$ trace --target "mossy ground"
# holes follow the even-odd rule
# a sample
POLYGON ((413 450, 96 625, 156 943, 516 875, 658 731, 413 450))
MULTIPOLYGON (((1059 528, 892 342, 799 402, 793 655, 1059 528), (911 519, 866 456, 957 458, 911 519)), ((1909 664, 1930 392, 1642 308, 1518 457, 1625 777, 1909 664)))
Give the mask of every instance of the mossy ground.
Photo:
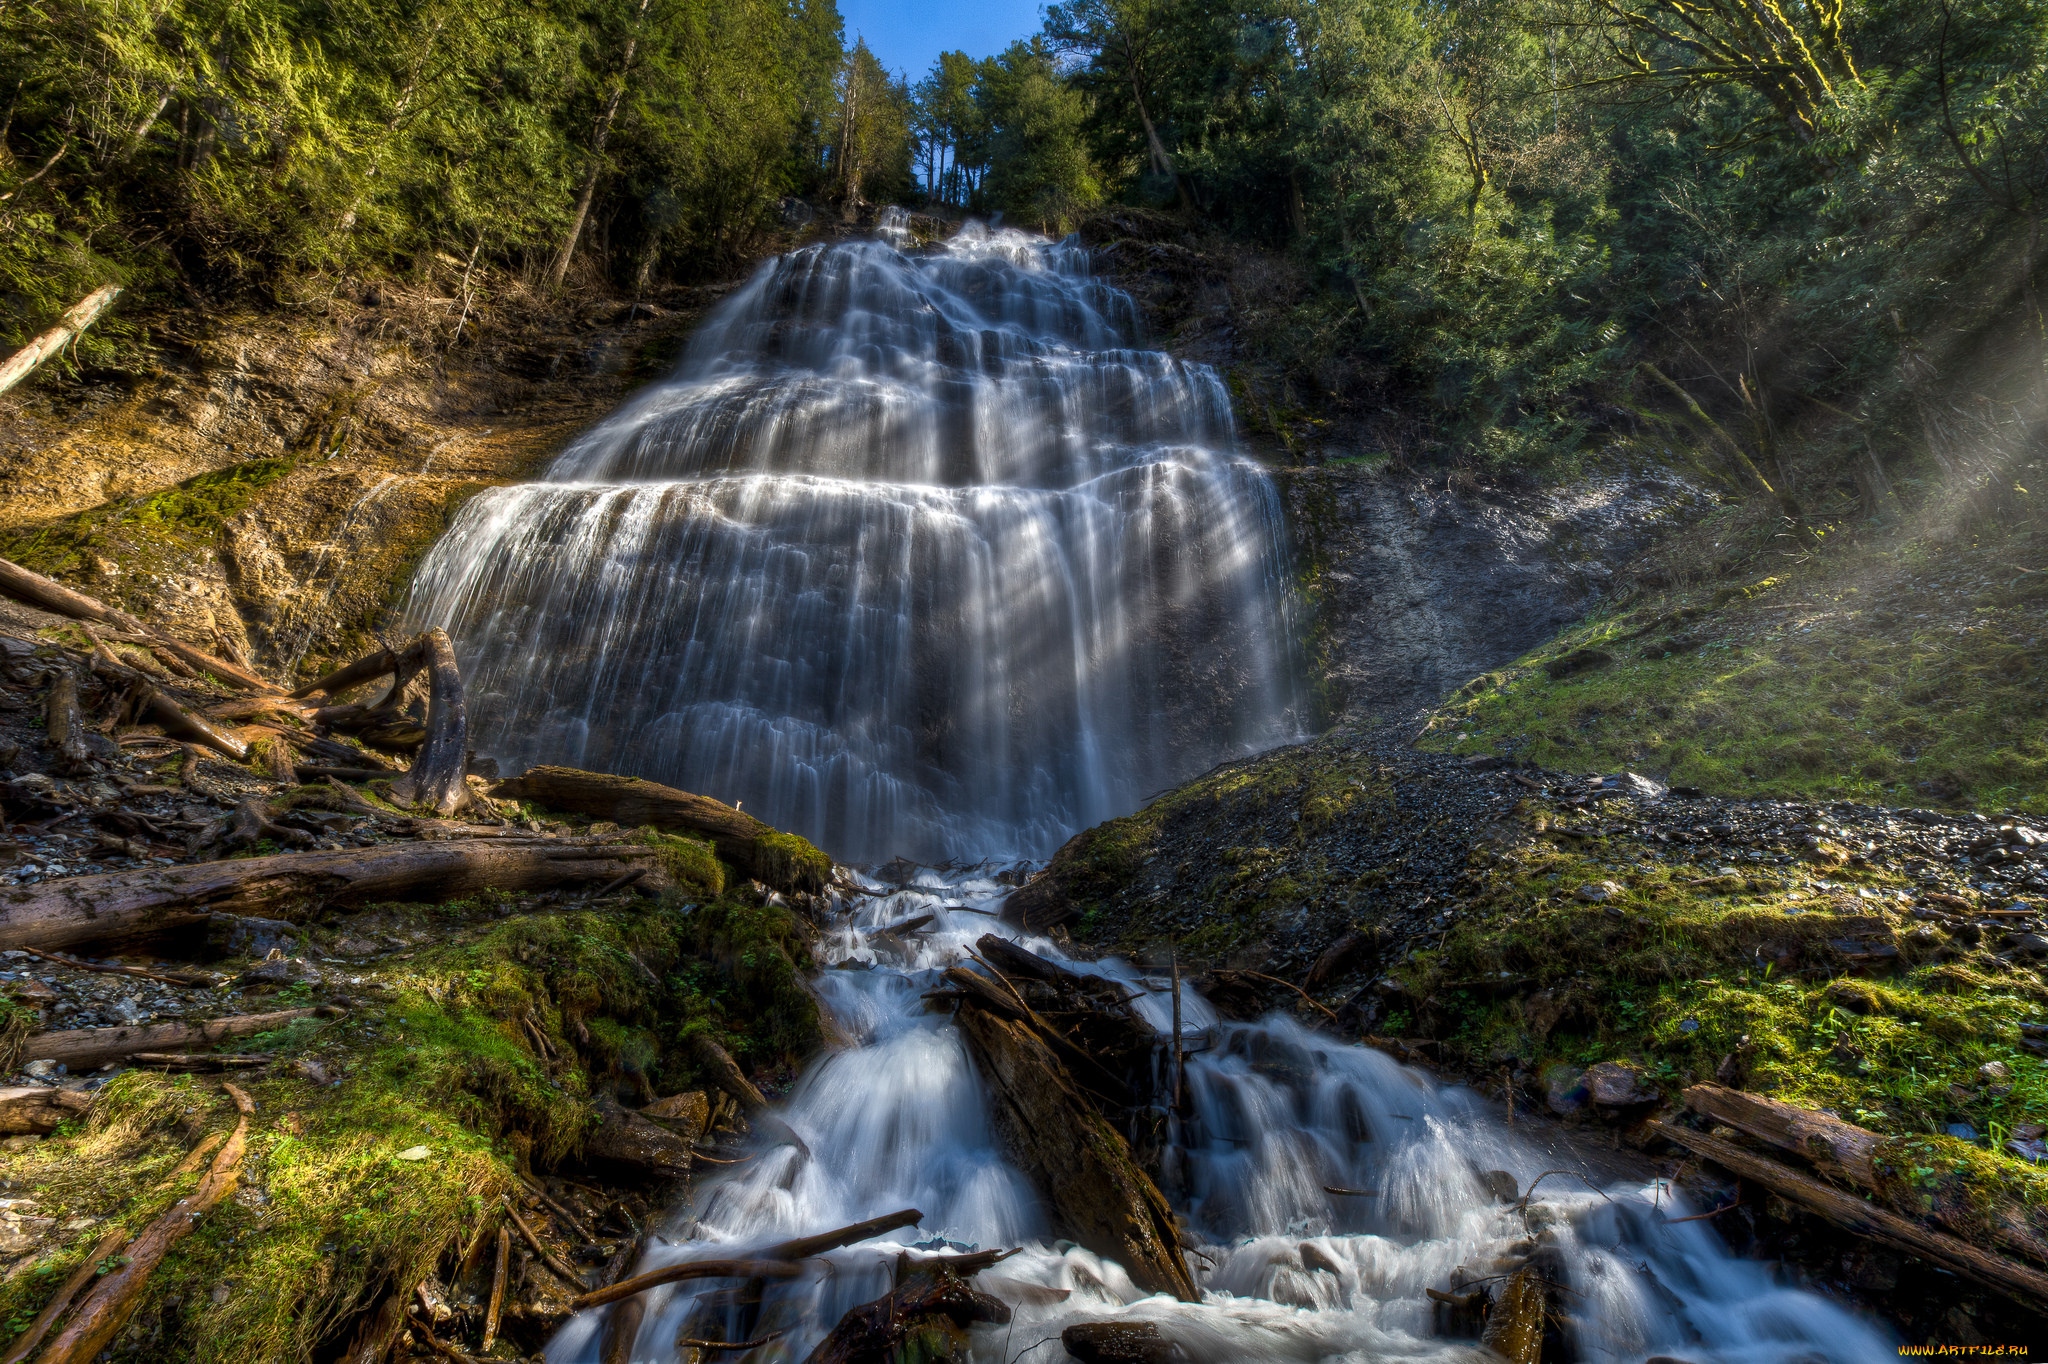
POLYGON ((1989 1192, 2048 1208, 2048 1175, 2001 1150, 2013 1127, 2048 1121, 2048 1063, 2023 1048, 2018 1025, 2048 1013, 2048 990, 2035 975, 1930 931, 1915 935, 1896 898, 1907 879, 1883 867, 1830 867, 1826 893, 1801 890, 1802 876, 1721 877, 1661 863, 1642 843, 1571 828, 1533 805, 1523 811, 1543 835, 1506 838, 1475 851, 1475 889, 1456 926, 1394 968, 1401 1002, 1379 1025, 1386 1033, 1436 1035, 1446 1065, 1481 1077, 1514 1072, 1527 1101, 1544 1102, 1547 1075, 1605 1060, 1630 1064, 1673 1101, 1690 1084, 1717 1079, 1807 1107, 1824 1109, 1892 1138, 1881 1164, 1933 1206, 1974 1206, 1989 1192), (1892 946, 1895 966, 1866 977, 1841 959, 1843 942, 1892 946), (1583 903, 1574 891, 1604 881, 1622 887, 1607 903, 1583 903), (1985 1137, 1982 1146, 1946 1135, 1949 1125, 1966 1123, 1985 1137), (2004 1082, 1988 1081, 1979 1069, 1992 1061, 2010 1068, 2004 1082))
MULTIPOLYGON (((1657 595, 1589 618, 1502 670, 1473 680, 1437 712, 1423 746, 1460 754, 1497 753, 1571 772, 1633 770, 1730 796, 1846 797, 1884 805, 1928 805, 2048 814, 2048 529, 1989 530, 1975 539, 1884 534, 1822 553, 1764 550, 1735 565, 1746 576, 1657 595), (1576 655, 1592 666, 1553 678, 1576 655)), ((1730 507, 1693 528, 1707 546, 1746 533, 1742 512, 1730 507)))
MULTIPOLYGON (((286 1007, 341 993, 351 1009, 345 1020, 303 1023, 237 1045, 237 1050, 275 1052, 279 1064, 238 1077, 257 1102, 240 1192, 207 1216, 151 1279, 146 1300, 119 1346, 124 1359, 272 1362, 332 1352, 389 1283, 410 1284, 464 1245, 521 1171, 575 1162, 600 1094, 648 1095, 705 1087, 683 1041, 708 1032, 758 1072, 788 1073, 820 1037, 817 1010, 802 982, 809 965, 804 932, 785 908, 718 897, 703 879, 689 890, 619 908, 562 908, 532 897, 487 896, 448 905, 382 905, 313 930, 316 942, 373 931, 426 944, 362 967, 331 963, 327 987, 294 986, 260 1007, 286 1007), (425 1159, 399 1158, 423 1145, 425 1159)), ((9 1195, 30 1198, 60 1229, 0 1285, 0 1339, 17 1333, 113 1218, 134 1233, 188 1192, 198 1176, 163 1177, 199 1138, 235 1120, 216 1077, 129 1072, 108 1084, 85 1124, 0 1158, 9 1195)))

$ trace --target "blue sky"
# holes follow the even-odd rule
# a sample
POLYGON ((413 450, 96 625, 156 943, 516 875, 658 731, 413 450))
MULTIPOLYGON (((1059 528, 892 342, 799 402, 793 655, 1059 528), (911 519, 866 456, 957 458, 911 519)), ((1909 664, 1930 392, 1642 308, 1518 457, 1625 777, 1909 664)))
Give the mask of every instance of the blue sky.
POLYGON ((941 51, 959 49, 974 57, 991 55, 1039 29, 1041 0, 838 0, 849 47, 857 35, 864 38, 888 71, 906 73, 913 83, 923 76, 941 51))

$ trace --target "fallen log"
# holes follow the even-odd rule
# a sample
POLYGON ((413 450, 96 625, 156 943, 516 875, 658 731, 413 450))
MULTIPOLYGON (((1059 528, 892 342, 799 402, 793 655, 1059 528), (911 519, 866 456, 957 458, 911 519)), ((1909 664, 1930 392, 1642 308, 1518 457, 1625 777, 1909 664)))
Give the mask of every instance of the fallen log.
POLYGON ((246 1145, 248 1121, 255 1108, 245 1093, 231 1085, 224 1085, 240 1113, 235 1128, 196 1189, 150 1225, 127 1248, 121 1266, 102 1278, 80 1307, 76 1316, 41 1356, 40 1364, 86 1364, 107 1348, 139 1304, 147 1279, 171 1249, 195 1228, 200 1218, 236 1187, 246 1145))
POLYGON ((0 1359, 0 1364, 20 1364, 29 1357, 82 1289, 99 1275, 101 1266, 127 1244, 127 1236, 124 1230, 115 1227, 104 1234, 81 1263, 0 1359))
POLYGON ((1948 1271, 2003 1293, 2031 1311, 2048 1298, 2048 1273, 2005 1258, 1871 1204, 1812 1177, 1722 1139, 1651 1118, 1650 1131, 1692 1151, 1847 1230, 1893 1246, 1948 1271))
POLYGON ((595 816, 630 827, 644 825, 710 839, 720 856, 749 877, 782 891, 822 892, 831 873, 831 860, 801 837, 781 832, 721 802, 639 779, 544 765, 497 784, 490 793, 499 799, 517 799, 552 809, 595 816))
POLYGON ((699 1034, 690 1039, 692 1059, 709 1074, 715 1087, 728 1094, 750 1109, 758 1109, 767 1106, 767 1099, 746 1076, 730 1053, 712 1038, 699 1034))
POLYGON ((1178 1237, 1169 1205, 1137 1161, 1124 1137, 1094 1108, 1061 1061, 1028 1023, 996 1012, 971 999, 962 1001, 956 1020, 995 1099, 992 1114, 1010 1146, 1035 1173, 1054 1213, 1079 1243, 1122 1264, 1139 1287, 1195 1303, 1201 1296, 1178 1249, 1178 1237))
POLYGON ((23 1046, 22 1060, 53 1060, 75 1071, 141 1053, 188 1052, 225 1041, 271 1031, 303 1018, 345 1016, 345 1011, 332 1005, 256 1014, 237 1015, 206 1021, 79 1029, 32 1034, 23 1046))
POLYGON ((56 756, 59 769, 68 774, 82 773, 90 769, 92 756, 86 742, 76 676, 67 665, 59 668, 46 699, 45 714, 45 730, 47 741, 56 756))
POLYGON ((915 1269, 887 1295, 849 1310, 806 1360, 804 1364, 860 1364, 908 1358, 951 1358, 964 1354, 968 1327, 980 1323, 1002 1324, 1011 1321, 1011 1309, 999 1299, 977 1291, 953 1273, 934 1265, 915 1269))
POLYGON ((35 337, 0 363, 0 392, 4 392, 18 384, 49 358, 58 354, 86 330, 114 301, 123 291, 123 285, 108 284, 88 295, 65 312, 54 327, 35 337))
POLYGON ((206 971, 153 971, 145 968, 91 961, 62 954, 26 947, 20 949, 35 957, 81 971, 123 975, 191 988, 212 988, 219 983, 220 978, 206 971))
POLYGON ((5 559, 0 559, 0 592, 61 615, 84 621, 102 621, 161 645, 192 666, 257 690, 274 692, 279 689, 250 670, 207 653, 170 636, 154 631, 139 619, 5 559))
POLYGON ((1996 1247, 2048 1266, 2048 1213, 2030 1205, 2011 1190, 1970 1184, 1970 1170, 1955 1171, 1953 1163, 1930 1158, 1925 1149, 1929 1139, 1916 1137, 1888 1138, 1825 1113, 1714 1084, 1688 1087, 1683 1097, 1689 1109, 1807 1159, 1821 1174, 1876 1195, 1881 1203, 1904 1216, 1931 1223, 1973 1244, 1996 1247), (1929 1166, 1938 1171, 1931 1184, 1906 1172, 1929 1166))
MULTIPOLYGON (((689 1142, 642 1116, 607 1100, 597 1106, 597 1124, 585 1142, 584 1155, 587 1160, 623 1168, 638 1180, 681 1179, 692 1169, 694 1152, 689 1142)), ((576 1286, 579 1293, 584 1288, 579 1280, 576 1286)))
POLYGON ((1481 1342, 1510 1364, 1541 1364, 1543 1350, 1546 1298, 1545 1290, 1540 1278, 1533 1270, 1523 1269, 1509 1277, 1494 1299, 1489 1309, 1481 1342))
POLYGON ((763 1259, 745 1260, 718 1259, 685 1262, 633 1277, 577 1297, 571 1304, 572 1311, 581 1311, 625 1299, 662 1284, 706 1278, 793 1278, 803 1273, 803 1267, 796 1261, 763 1259))
POLYGON ((251 1069, 270 1064, 276 1057, 260 1054, 160 1053, 155 1052, 137 1052, 126 1058, 137 1067, 184 1072, 208 1072, 251 1069))
POLYGON ((919 1224, 923 1215, 917 1209, 906 1209, 815 1235, 791 1240, 763 1249, 750 1259, 686 1261, 632 1277, 582 1295, 571 1304, 576 1312, 627 1298, 663 1284, 698 1278, 789 1278, 803 1272, 799 1261, 894 1230, 919 1224))
POLYGON ((80 1117, 91 1107, 91 1096, 61 1089, 28 1086, 0 1089, 0 1135, 47 1134, 63 1121, 80 1117))
POLYGON ((660 876, 656 850, 638 845, 612 845, 533 838, 529 841, 464 839, 297 853, 69 877, 0 891, 0 948, 26 947, 53 948, 197 927, 219 913, 284 919, 319 905, 450 898, 485 889, 537 891, 590 882, 602 883, 638 866, 651 866, 650 878, 660 876))

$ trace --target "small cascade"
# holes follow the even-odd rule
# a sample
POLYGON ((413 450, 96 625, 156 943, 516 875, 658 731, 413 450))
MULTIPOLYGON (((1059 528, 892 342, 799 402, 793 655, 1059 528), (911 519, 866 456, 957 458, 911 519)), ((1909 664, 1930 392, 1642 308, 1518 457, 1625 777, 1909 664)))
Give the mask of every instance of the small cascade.
POLYGON ((1281 509, 1270 478, 1235 451, 1229 395, 1214 370, 1136 346, 1132 300, 1091 277, 1081 247, 972 224, 940 247, 914 251, 894 221, 879 239, 809 247, 771 261, 700 329, 672 380, 653 385, 562 454, 539 483, 489 491, 470 501, 419 571, 409 609, 415 623, 445 625, 460 649, 479 748, 509 770, 546 761, 647 777, 732 802, 847 859, 1043 856, 1066 838, 1223 759, 1295 738, 1301 722, 1281 509))
MULTIPOLYGON (((1064 964, 1145 991, 1138 1010, 1165 1038, 1172 1024, 1166 985, 1123 961, 1068 962, 1050 940, 1020 937, 987 914, 1008 890, 992 880, 924 873, 908 890, 868 882, 823 944, 819 993, 852 1045, 813 1064, 779 1112, 787 1131, 763 1136, 753 1159, 703 1183, 693 1205, 673 1210, 636 1273, 683 1260, 721 1258, 912 1206, 925 1212, 924 1225, 827 1254, 798 1279, 767 1283, 757 1304, 716 1281, 688 1281, 652 1290, 629 1358, 661 1364, 695 1364, 685 1339, 774 1340, 754 1350, 709 1356, 742 1364, 794 1364, 809 1353, 847 1310, 887 1293, 902 1249, 1023 1247, 974 1282, 1013 1307, 1008 1325, 975 1327, 973 1358, 982 1364, 1059 1364, 1062 1327, 1095 1320, 1152 1321, 1191 1364, 1249 1361, 1481 1361, 1497 1357, 1445 1331, 1429 1291, 1451 1289, 1456 1271, 1529 1260, 1561 1289, 1568 1357, 1591 1364, 1639 1364, 1661 1356, 1697 1364, 1870 1364, 1896 1358, 1897 1342, 1840 1306, 1781 1284, 1767 1265, 1735 1259, 1671 1186, 1545 1175, 1564 1161, 1519 1136, 1479 1097, 1278 1016, 1256 1023, 1225 1023, 1191 990, 1181 996, 1188 1102, 1163 1155, 1164 1188, 1199 1243, 1189 1262, 1205 1295, 1199 1304, 1141 1294, 1119 1266, 1053 1235, 1032 1183, 1006 1160, 988 1123, 984 1084, 951 1020, 922 997, 991 930, 1064 964), (874 931, 922 913, 936 917, 910 940, 874 931)), ((549 1364, 597 1364, 604 1309, 576 1317, 548 1347, 549 1364)))

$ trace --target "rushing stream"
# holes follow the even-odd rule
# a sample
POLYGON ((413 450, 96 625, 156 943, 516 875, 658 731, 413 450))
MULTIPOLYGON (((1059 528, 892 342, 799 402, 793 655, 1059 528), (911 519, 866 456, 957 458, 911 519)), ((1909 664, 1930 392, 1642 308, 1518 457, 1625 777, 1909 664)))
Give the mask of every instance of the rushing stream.
MULTIPOLYGON (((638 1270, 694 1258, 721 1258, 912 1206, 926 1214, 923 1226, 829 1254, 803 1279, 769 1286, 756 1316, 720 1305, 721 1282, 687 1282, 652 1290, 631 1360, 691 1363, 675 1338, 740 1340, 787 1332, 755 1353, 705 1356, 748 1364, 802 1360, 846 1310, 888 1292, 894 1258, 906 1245, 1025 1248, 974 1281, 1014 1307, 1010 1324, 975 1328, 974 1358, 987 1364, 1061 1364, 1063 1325, 1114 1316, 1154 1321, 1194 1364, 1240 1361, 1479 1361, 1495 1357, 1472 1342, 1439 1337, 1426 1289, 1449 1289, 1455 1269, 1474 1277, 1534 1239, 1564 1284, 1573 1357, 1591 1364, 1637 1364, 1660 1355, 1694 1364, 1855 1364, 1896 1358, 1896 1344, 1842 1308, 1777 1282, 1768 1266, 1731 1257, 1707 1222, 1675 1222, 1693 1211, 1670 1186, 1543 1179, 1521 1212, 1484 1178, 1503 1170, 1523 1193, 1560 1159, 1503 1126, 1491 1105, 1362 1047, 1345 1045, 1277 1016, 1255 1024, 1221 1022, 1192 991, 1182 991, 1190 1117, 1171 1128, 1169 1191, 1200 1245, 1190 1262, 1206 1297, 1198 1306, 1138 1292, 1119 1266, 1056 1238, 1031 1183, 1007 1161, 988 1123, 985 1088, 957 1030, 922 997, 984 932, 1016 935, 987 914, 1008 890, 991 880, 946 880, 927 871, 921 885, 852 897, 826 947, 820 992, 852 1045, 812 1066, 780 1113, 797 1141, 764 1139, 752 1160, 700 1185, 694 1206, 674 1210, 638 1270), (936 921, 907 944, 871 930, 928 912, 936 921), (1376 1191, 1371 1199, 1327 1194, 1325 1187, 1376 1191)), ((1138 1007, 1168 1037, 1172 1004, 1163 982, 1111 960, 1072 966, 1151 990, 1138 1007)), ((548 1350, 550 1364, 595 1364, 603 1310, 574 1319, 548 1350)), ((1049 939, 1018 939, 1042 955, 1063 960, 1049 939)))
MULTIPOLYGON (((1218 761, 1292 738, 1301 722, 1279 501, 1267 476, 1235 450, 1228 393, 1213 370, 1135 347, 1131 300, 1090 278, 1081 248, 978 226, 922 251, 894 224, 877 240, 807 247, 769 263, 704 325, 680 366, 566 451, 540 482, 475 497, 421 568, 410 614, 448 627, 462 653, 480 750, 514 767, 550 761, 651 777, 731 801, 850 860, 1041 857, 1068 836, 1218 761)), ((996 921, 997 882, 927 874, 920 885, 839 894, 818 989, 850 1044, 812 1066, 746 1162, 716 1173, 664 1221, 638 1269, 741 1252, 915 1206, 924 1225, 831 1253, 744 1306, 732 1284, 697 1280, 650 1291, 630 1359, 694 1360, 677 1338, 774 1341, 708 1357, 748 1364, 801 1361, 848 1309, 883 1295, 904 1245, 1022 1249, 974 1282, 1015 1309, 1006 1326, 976 1328, 977 1361, 1059 1363, 1063 1325, 1114 1316, 1154 1320, 1187 1360, 1480 1360, 1480 1346, 1446 1337, 1429 1294, 1535 1251, 1563 1295, 1573 1358, 1636 1364, 1663 1354, 1693 1364, 1846 1364, 1894 1357, 1877 1330, 1728 1253, 1672 1190, 1539 1177, 1557 1157, 1508 1130, 1477 1098, 1286 1020, 1226 1024, 1186 992, 1186 1113, 1168 1116, 1163 1188, 1187 1222, 1200 1304, 1141 1294, 1121 1267, 1058 1237, 1043 1201, 992 1132, 984 1087, 958 1030, 925 995, 996 921), (873 931, 922 912, 936 918, 913 938, 873 931)), ((549 1347, 554 1364, 597 1361, 609 1308, 575 1318, 549 1347)), ((1135 967, 1078 965, 1148 992, 1136 1006, 1164 1036, 1173 1006, 1135 967)))

